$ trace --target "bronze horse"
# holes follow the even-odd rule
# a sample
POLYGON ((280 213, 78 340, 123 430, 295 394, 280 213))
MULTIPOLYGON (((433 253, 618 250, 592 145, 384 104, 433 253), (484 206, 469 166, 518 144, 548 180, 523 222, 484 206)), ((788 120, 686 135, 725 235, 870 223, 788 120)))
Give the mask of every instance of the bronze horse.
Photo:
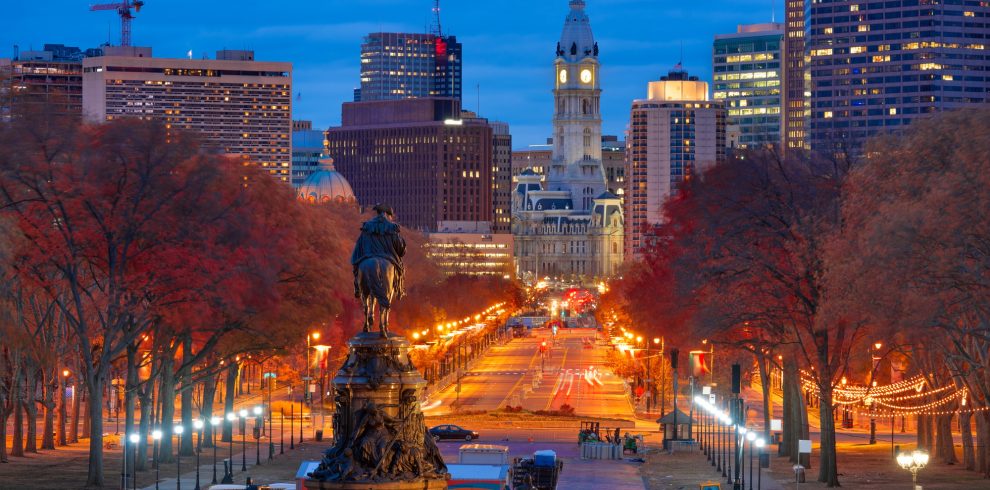
POLYGON ((374 312, 376 304, 379 311, 379 329, 382 337, 388 337, 388 317, 391 304, 396 292, 395 281, 397 272, 394 264, 385 258, 375 257, 370 257, 358 263, 356 282, 358 291, 365 315, 365 321, 363 327, 363 332, 371 332, 374 325, 374 312))

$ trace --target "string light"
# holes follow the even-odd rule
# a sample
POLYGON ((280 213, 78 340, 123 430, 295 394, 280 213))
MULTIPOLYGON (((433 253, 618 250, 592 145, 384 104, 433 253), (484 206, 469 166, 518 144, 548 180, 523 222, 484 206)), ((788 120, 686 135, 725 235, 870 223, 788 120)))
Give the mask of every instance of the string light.
MULTIPOLYGON (((910 415, 943 415, 980 412, 990 409, 990 406, 986 407, 952 410, 936 410, 958 400, 962 408, 967 406, 968 392, 967 388, 957 389, 954 385, 950 385, 924 390, 927 383, 921 374, 910 379, 883 386, 847 386, 845 382, 840 386, 833 387, 833 405, 847 407, 843 409, 873 417, 888 417, 910 415), (939 398, 920 405, 905 405, 901 403, 924 398, 929 399, 942 394, 939 398), (860 405, 866 405, 869 409, 863 413, 855 408, 860 405), (881 405, 888 410, 880 410, 881 405)), ((802 386, 806 391, 818 393, 817 385, 806 371, 802 371, 802 386)))

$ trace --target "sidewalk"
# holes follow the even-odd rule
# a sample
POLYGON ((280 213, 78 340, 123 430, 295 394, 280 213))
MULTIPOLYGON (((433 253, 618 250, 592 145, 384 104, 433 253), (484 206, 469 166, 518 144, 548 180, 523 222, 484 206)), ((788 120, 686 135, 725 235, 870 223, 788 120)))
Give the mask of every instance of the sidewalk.
MULTIPOLYGON (((670 489, 693 489, 706 482, 720 482, 723 488, 731 488, 726 479, 710 462, 702 451, 698 450, 677 451, 671 455, 665 452, 653 452, 645 456, 646 461, 640 472, 646 485, 647 490, 670 489)), ((783 490, 783 486, 772 478, 767 470, 763 470, 762 479, 757 475, 758 463, 753 469, 753 489, 758 487, 764 490, 783 490)), ((747 457, 745 469, 746 488, 750 487, 749 477, 750 471, 747 457)), ((785 464, 786 461, 771 458, 771 466, 785 464)))

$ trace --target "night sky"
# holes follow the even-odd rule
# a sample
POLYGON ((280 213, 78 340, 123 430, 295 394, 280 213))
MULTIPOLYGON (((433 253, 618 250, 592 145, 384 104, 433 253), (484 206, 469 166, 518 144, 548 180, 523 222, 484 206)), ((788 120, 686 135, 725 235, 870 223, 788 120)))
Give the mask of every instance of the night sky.
MULTIPOLYGON (((390 0, 240 1, 148 0, 133 23, 134 45, 153 46, 155 57, 185 57, 190 49, 197 59, 223 48, 256 50, 256 60, 287 61, 294 63, 294 91, 301 95, 294 108, 295 119, 308 119, 321 128, 340 123, 340 104, 353 98, 353 89, 359 85, 359 55, 362 36, 373 31, 426 32, 431 20, 432 0, 390 0)), ((443 32, 457 36, 464 46, 464 108, 476 111, 480 84, 480 112, 483 117, 509 122, 516 149, 543 142, 550 132, 554 51, 568 8, 568 0, 443 0, 442 5, 443 32)), ((783 0, 585 0, 595 35, 601 48, 604 133, 621 135, 627 123, 632 99, 645 97, 647 81, 656 80, 680 60, 682 47, 685 69, 711 81, 711 46, 714 34, 734 32, 737 24, 769 22, 775 9, 778 22, 782 19, 783 0)), ((90 2, 84 0, 4 1, 4 27, 0 32, 0 57, 11 57, 15 43, 22 49, 40 49, 44 43, 60 43, 85 48, 98 46, 111 38, 115 44, 119 41, 119 19, 115 12, 88 12, 90 2)))

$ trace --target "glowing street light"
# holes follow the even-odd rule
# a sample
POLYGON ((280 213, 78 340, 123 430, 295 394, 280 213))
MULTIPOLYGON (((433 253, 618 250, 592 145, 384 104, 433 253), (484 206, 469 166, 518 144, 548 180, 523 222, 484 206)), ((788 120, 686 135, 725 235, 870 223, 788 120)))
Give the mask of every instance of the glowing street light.
POLYGON ((910 471, 912 474, 913 487, 917 488, 917 473, 929 463, 929 457, 928 453, 922 450, 916 450, 911 453, 907 453, 903 452, 897 455, 896 460, 899 465, 904 469, 910 471))

